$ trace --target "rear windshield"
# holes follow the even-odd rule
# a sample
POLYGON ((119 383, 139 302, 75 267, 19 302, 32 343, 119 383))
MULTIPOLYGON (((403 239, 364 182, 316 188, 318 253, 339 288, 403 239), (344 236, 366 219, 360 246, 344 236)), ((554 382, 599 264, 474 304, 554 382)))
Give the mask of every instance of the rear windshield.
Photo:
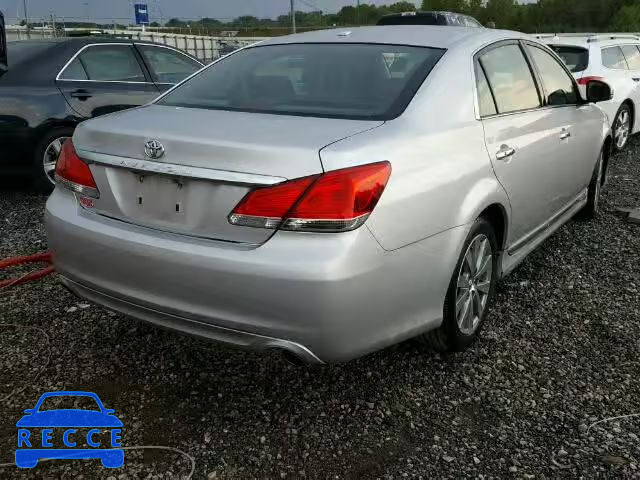
POLYGON ((38 55, 53 46, 50 42, 41 42, 20 41, 16 42, 7 42, 7 55, 9 68, 14 65, 17 65, 38 55))
POLYGON ((569 68, 571 72, 575 73, 584 71, 588 68, 589 60, 589 54, 587 49, 581 47, 557 45, 549 45, 562 59, 569 68))
POLYGON ((392 15, 381 18, 377 23, 378 26, 401 25, 446 25, 446 18, 438 14, 424 13, 419 15, 415 14, 397 15, 392 15))
POLYGON ((162 105, 262 113, 357 119, 388 120, 402 113, 426 77, 445 52, 441 49, 392 45, 362 44, 288 44, 249 48, 238 52, 214 64, 174 90, 157 102, 162 105))

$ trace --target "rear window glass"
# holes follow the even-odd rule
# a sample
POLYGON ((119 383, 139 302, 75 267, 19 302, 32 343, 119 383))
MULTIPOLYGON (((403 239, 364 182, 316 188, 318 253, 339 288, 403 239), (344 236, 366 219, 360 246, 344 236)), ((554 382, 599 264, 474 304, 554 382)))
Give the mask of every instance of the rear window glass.
POLYGON ((636 45, 625 45, 621 47, 624 55, 630 70, 640 70, 640 51, 636 45))
POLYGON ((397 25, 445 25, 447 22, 446 18, 440 15, 427 13, 423 13, 418 15, 416 14, 394 15, 383 17, 376 24, 380 26, 397 25))
POLYGON ((608 48, 602 49, 602 61, 604 66, 611 69, 623 70, 627 70, 628 66, 626 60, 622 51, 620 47, 612 47, 608 48))
POLYGON ((292 44, 249 48, 238 52, 207 68, 160 100, 160 104, 175 106, 264 113, 344 118, 385 120, 396 117, 404 110, 423 81, 444 53, 443 49, 389 45, 359 44, 292 44))
POLYGON ((573 46, 549 45, 555 52, 565 63, 571 72, 575 73, 585 71, 589 65, 589 53, 587 49, 573 46))
POLYGON ((7 42, 7 57, 9 68, 14 65, 17 65, 23 62, 27 61, 51 48, 54 44, 47 42, 17 41, 19 42, 7 42))

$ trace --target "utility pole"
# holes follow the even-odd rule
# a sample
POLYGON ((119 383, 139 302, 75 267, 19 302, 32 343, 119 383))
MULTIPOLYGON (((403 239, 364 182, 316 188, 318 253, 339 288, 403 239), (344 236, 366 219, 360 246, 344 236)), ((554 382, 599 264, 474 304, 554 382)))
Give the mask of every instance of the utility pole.
POLYGON ((357 0, 356 20, 356 22, 359 27, 360 23, 360 0, 357 0))
POLYGON ((49 16, 51 17, 52 31, 53 37, 56 38, 57 36, 56 24, 55 20, 55 16, 52 14, 49 16))
POLYGON ((295 10, 295 4, 294 6, 295 0, 290 0, 291 8, 292 29, 292 31, 295 35, 296 31, 296 27, 295 10))
POLYGON ((27 9, 27 5, 26 0, 23 0, 23 5, 24 15, 25 19, 26 27, 27 38, 30 39, 30 32, 29 19, 27 9))

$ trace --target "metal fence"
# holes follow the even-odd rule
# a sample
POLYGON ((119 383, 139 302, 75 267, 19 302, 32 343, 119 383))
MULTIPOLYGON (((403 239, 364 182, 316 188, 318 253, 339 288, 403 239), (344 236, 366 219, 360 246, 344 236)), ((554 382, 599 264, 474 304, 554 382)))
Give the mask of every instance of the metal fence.
MULTIPOLYGON (((110 30, 102 29, 91 33, 95 35, 103 35, 118 38, 127 38, 145 42, 153 42, 168 45, 185 51, 206 63, 210 62, 231 51, 265 39, 262 37, 219 37, 166 33, 149 31, 143 32, 136 30, 110 30)), ((28 30, 24 27, 7 26, 7 41, 50 38, 57 36, 70 36, 73 32, 69 29, 62 31, 55 31, 50 28, 37 28, 28 30)))

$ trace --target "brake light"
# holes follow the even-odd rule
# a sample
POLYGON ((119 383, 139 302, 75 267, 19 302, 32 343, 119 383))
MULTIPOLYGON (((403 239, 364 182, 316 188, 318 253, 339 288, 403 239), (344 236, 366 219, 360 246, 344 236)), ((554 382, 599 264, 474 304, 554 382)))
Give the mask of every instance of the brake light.
POLYGON ((585 86, 592 81, 598 81, 603 82, 604 78, 603 77, 595 76, 587 76, 579 79, 577 81, 579 85, 585 85, 585 86))
POLYGON ((87 163, 86 163, 77 155, 71 139, 67 139, 64 143, 56 164, 55 177, 57 183, 68 189, 86 196, 94 198, 99 198, 99 193, 95 181, 87 163))
POLYGON ((247 194, 229 216, 229 222, 235 225, 308 232, 340 232, 353 230, 364 224, 378 202, 385 188, 391 173, 391 166, 389 162, 382 162, 328 172, 320 175, 298 179, 273 186, 255 189, 247 194))

